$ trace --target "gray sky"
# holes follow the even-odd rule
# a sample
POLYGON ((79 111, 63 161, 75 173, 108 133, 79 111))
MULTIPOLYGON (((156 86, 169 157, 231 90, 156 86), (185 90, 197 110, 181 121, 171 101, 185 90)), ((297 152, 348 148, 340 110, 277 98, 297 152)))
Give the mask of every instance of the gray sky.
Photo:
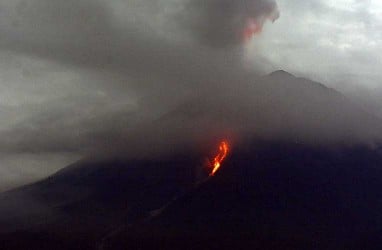
POLYGON ((382 67, 382 2, 377 0, 367 0, 363 1, 351 0, 341 0, 337 1, 325 0, 309 0, 305 1, 295 0, 278 0, 281 13, 279 21, 267 27, 257 41, 252 42, 252 50, 268 60, 270 65, 267 69, 281 68, 297 74, 321 81, 327 85, 332 86, 350 96, 355 97, 380 115, 381 101, 382 72, 378 69, 382 67))
MULTIPOLYGON (((377 0, 364 1, 348 0, 331 1, 327 0, 277 0, 281 16, 275 23, 266 22, 262 33, 256 36, 243 47, 238 45, 239 40, 229 35, 240 31, 246 18, 250 17, 262 22, 275 15, 274 1, 260 0, 247 0, 240 3, 226 0, 195 0, 191 3, 186 0, 160 0, 147 2, 138 0, 3 0, 0 4, 0 136, 0 190, 43 177, 95 150, 119 147, 122 140, 130 140, 131 129, 137 135, 146 134, 133 129, 157 119, 187 98, 224 86, 229 89, 228 78, 232 82, 246 82, 241 73, 253 71, 264 74, 277 69, 283 69, 295 74, 320 81, 345 93, 370 111, 380 114, 382 90, 381 86, 382 18, 382 3, 377 0)), ((199 120, 200 124, 208 123, 212 118, 208 116, 199 120)))

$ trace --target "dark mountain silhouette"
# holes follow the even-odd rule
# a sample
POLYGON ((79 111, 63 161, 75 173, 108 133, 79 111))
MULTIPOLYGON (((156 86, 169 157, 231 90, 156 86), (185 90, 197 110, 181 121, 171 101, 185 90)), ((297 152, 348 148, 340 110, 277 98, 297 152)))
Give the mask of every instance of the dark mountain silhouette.
POLYGON ((108 239, 104 249, 203 249, 376 249, 382 244, 381 229, 382 218, 380 214, 382 207, 382 159, 380 153, 363 147, 329 149, 286 143, 260 143, 235 150, 215 177, 172 203, 163 213, 147 222, 138 223, 108 239))
MULTIPOLYGON (((162 159, 155 161, 129 161, 117 159, 98 162, 84 161, 75 164, 40 182, 5 193, 0 196, 0 227, 4 237, 0 237, 0 243, 2 238, 8 239, 15 237, 17 245, 19 237, 33 240, 46 238, 54 242, 68 242, 79 247, 93 248, 96 241, 110 230, 116 227, 147 217, 150 211, 158 208, 176 196, 193 187, 195 171, 193 167, 200 163, 191 159, 187 156, 175 157, 168 159, 162 159), (30 235, 31 231, 35 236, 30 235)), ((36 248, 44 246, 44 240, 38 240, 36 248)), ((48 244, 46 249, 51 249, 52 245, 48 244)), ((28 246, 26 242, 20 250, 28 246)), ((61 249, 59 245, 54 249, 61 249)), ((67 249, 67 244, 62 249, 67 249)))
MULTIPOLYGON (((379 119, 363 111, 339 93, 318 83, 296 77, 284 71, 277 71, 261 79, 257 84, 258 96, 267 96, 265 100, 260 100, 257 108, 251 107, 251 103, 242 102, 240 107, 232 107, 227 114, 234 114, 239 110, 253 108, 253 116, 259 120, 258 130, 265 130, 267 124, 279 123, 290 128, 289 137, 249 137, 234 146, 218 174, 202 182, 207 176, 199 173, 209 152, 182 152, 151 160, 129 160, 123 157, 83 160, 64 169, 42 181, 0 194, 0 249, 230 249, 372 249, 382 245, 382 215, 382 155, 377 143, 364 144, 380 134, 381 123, 379 119), (301 139, 318 129, 324 138, 338 132, 345 137, 352 134, 356 138, 363 136, 366 128, 366 139, 355 143, 314 143, 301 139), (270 108, 270 117, 261 116, 259 109, 270 108), (342 131, 333 130, 332 124, 344 124, 342 131), (354 115, 360 119, 360 124, 349 123, 354 115), (271 112, 280 114, 276 120, 271 112), (304 122, 298 123, 301 114, 304 122)), ((198 105, 188 103, 158 121, 164 129, 179 114, 195 118, 204 115, 198 105)), ((235 124, 253 122, 252 118, 238 115, 235 124)))

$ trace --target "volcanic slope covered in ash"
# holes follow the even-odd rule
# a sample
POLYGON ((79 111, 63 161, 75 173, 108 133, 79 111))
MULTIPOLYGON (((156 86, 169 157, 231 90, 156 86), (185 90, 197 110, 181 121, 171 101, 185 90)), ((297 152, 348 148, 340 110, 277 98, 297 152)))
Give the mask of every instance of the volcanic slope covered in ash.
POLYGON ((110 159, 98 162, 84 160, 70 166, 42 181, 4 193, 0 195, 0 249, 93 249, 97 246, 99 239, 109 232, 119 227, 124 226, 147 217, 151 210, 158 209, 174 197, 191 188, 194 183, 194 166, 200 164, 185 156, 173 157, 157 161, 137 160, 110 159))
MULTIPOLYGON (((42 181, 0 195, 0 249, 100 249, 157 249, 342 249, 369 249, 381 245, 382 177, 382 156, 373 139, 381 135, 381 120, 364 111, 335 91, 320 84, 279 71, 263 78, 237 95, 227 95, 227 102, 221 102, 219 95, 216 102, 204 97, 179 108, 155 123, 156 131, 167 131, 175 122, 181 130, 197 118, 206 117, 200 124, 210 120, 235 127, 239 124, 256 124, 248 128, 272 137, 248 139, 246 143, 232 146, 232 150, 215 176, 192 190, 195 180, 195 167, 201 166, 206 155, 194 154, 177 155, 155 160, 106 159, 102 161, 81 161, 42 181), (335 144, 330 138, 360 138, 374 147, 359 146, 347 143, 335 144), (312 146, 316 132, 321 134, 320 146, 312 146), (173 197, 179 197, 160 211, 173 197), (305 138, 309 143, 295 143, 305 138), (223 103, 238 103, 238 106, 227 105, 223 103), (150 217, 155 210, 157 216, 150 217), (211 119, 210 113, 217 114, 211 119)), ((137 134, 138 139, 150 137, 144 129, 142 133, 137 134)), ((210 123, 213 130, 217 123, 210 123)))
POLYGON ((336 148, 309 147, 297 144, 267 143, 247 146, 235 150, 216 175, 193 191, 174 202, 160 215, 147 222, 139 223, 109 239, 105 249, 253 249, 374 249, 382 244, 381 232, 382 218, 380 214, 382 207, 382 158, 380 152, 363 147, 336 148))

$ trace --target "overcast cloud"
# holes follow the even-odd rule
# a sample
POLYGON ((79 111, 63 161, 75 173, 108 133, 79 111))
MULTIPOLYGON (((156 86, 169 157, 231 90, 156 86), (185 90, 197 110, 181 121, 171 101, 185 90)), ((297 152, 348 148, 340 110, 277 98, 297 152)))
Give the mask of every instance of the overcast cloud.
POLYGON ((256 43, 256 50, 260 55, 268 60, 267 70, 270 71, 276 68, 281 68, 302 76, 316 79, 343 92, 351 97, 355 97, 366 106, 381 115, 381 86, 382 73, 379 69, 382 65, 381 53, 382 49, 382 3, 377 0, 358 1, 354 0, 342 0, 338 1, 322 0, 309 0, 305 1, 293 0, 278 0, 282 16, 280 21, 265 29, 262 35, 256 43))
MULTIPOLYGON (((185 141, 207 134, 213 134, 218 120, 221 130, 243 130, 238 121, 245 123, 255 122, 244 114, 233 124, 228 117, 209 115, 229 106, 227 102, 238 104, 243 111, 253 106, 247 85, 256 79, 253 74, 265 74, 277 69, 284 69, 298 75, 318 80, 355 98, 372 112, 382 106, 378 99, 382 91, 379 84, 381 79, 381 52, 382 4, 378 1, 278 0, 278 8, 274 1, 258 0, 254 1, 180 0, 159 0, 148 3, 137 0, 120 1, 92 0, 5 0, 0 3, 0 124, 1 137, 0 150, 0 190, 47 175, 73 161, 92 152, 135 147, 139 152, 149 144, 141 142, 143 137, 152 139, 150 152, 169 144, 181 147, 185 141), (195 117, 181 116, 176 112, 188 106, 187 102, 197 97, 211 96, 217 89, 216 106, 211 106, 212 101, 197 101, 201 105, 192 106, 196 113, 208 106, 212 112, 195 117), (262 34, 258 35, 243 48, 239 37, 248 17, 265 24, 262 34), (176 114, 164 122, 162 116, 172 110, 176 114), (280 18, 273 24, 264 20, 276 20, 280 9, 280 18), (171 128, 171 134, 163 133, 167 126, 171 128), (155 137, 158 133, 167 134, 163 138, 155 137), (226 95, 232 92, 238 95, 226 95)), ((319 133, 331 136, 339 127, 329 125, 319 133)), ((273 126, 269 131, 259 125, 256 129, 265 133, 277 133, 283 129, 273 126)), ((258 105, 258 115, 265 106, 258 105)), ((302 129, 306 135, 312 131, 302 129)), ((291 128, 296 123, 290 119, 291 128)), ((233 108, 231 114, 237 113, 233 108)))

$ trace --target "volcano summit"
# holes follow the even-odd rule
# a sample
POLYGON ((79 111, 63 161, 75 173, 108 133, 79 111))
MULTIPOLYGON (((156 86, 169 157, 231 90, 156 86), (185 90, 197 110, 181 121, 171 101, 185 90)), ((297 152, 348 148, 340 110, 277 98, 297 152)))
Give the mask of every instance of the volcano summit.
MULTIPOLYGON (((205 152, 195 150, 171 155, 153 160, 131 160, 121 156, 99 160, 85 159, 65 168, 47 179, 4 193, 0 195, 0 244, 6 249, 169 249, 278 249, 345 249, 363 246, 371 247, 382 242, 379 232, 382 190, 382 154, 376 143, 371 146, 361 141, 357 143, 318 144, 262 137, 249 137, 231 146, 225 141, 221 142, 219 152, 213 159, 214 168, 212 173, 204 172, 204 177, 200 177, 200 170, 205 171, 205 152), (208 180, 200 183, 200 178, 207 178, 210 173, 208 180), (219 171, 214 170, 221 165, 219 171)), ((312 101, 303 109, 311 109, 312 114, 317 114, 317 103, 325 103, 334 109, 340 105, 346 106, 349 114, 337 115, 331 111, 319 115, 328 120, 346 124, 346 118, 353 112, 369 121, 378 130, 379 120, 357 108, 338 93, 320 84, 279 71, 263 78, 265 86, 283 88, 282 93, 296 93, 296 98, 312 101)), ((289 105, 290 115, 297 115, 300 108, 298 102, 275 103, 274 109, 284 109, 284 105, 289 105)), ((166 115, 157 123, 163 126, 169 122, 166 115)), ((349 125, 346 129, 354 135, 358 129, 349 125)), ((315 129, 319 129, 313 115, 310 124, 315 129)), ((194 118, 196 109, 190 109, 194 118)), ((289 123, 291 129, 296 125, 289 123)))

